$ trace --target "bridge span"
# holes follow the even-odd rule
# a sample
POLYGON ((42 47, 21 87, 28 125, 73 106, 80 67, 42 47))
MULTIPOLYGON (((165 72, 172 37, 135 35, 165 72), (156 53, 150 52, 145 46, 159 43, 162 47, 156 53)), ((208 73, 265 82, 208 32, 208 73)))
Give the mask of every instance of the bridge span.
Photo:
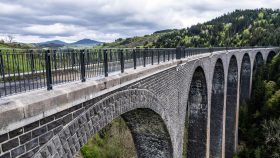
POLYGON ((270 62, 272 58, 279 50, 279 48, 262 48, 225 50, 195 54, 183 58, 182 54, 176 54, 176 59, 149 65, 135 69, 133 67, 125 69, 123 73, 109 73, 108 77, 89 79, 84 82, 76 81, 57 85, 51 90, 39 89, 0 98, 0 158, 18 157, 23 158, 27 157, 42 158, 73 157, 88 140, 92 136, 116 118, 121 116, 125 121, 131 132, 137 152, 138 158, 181 158, 185 147, 188 158, 220 157, 231 158, 236 150, 238 133, 238 119, 239 103, 249 98, 253 73, 263 63, 270 62))

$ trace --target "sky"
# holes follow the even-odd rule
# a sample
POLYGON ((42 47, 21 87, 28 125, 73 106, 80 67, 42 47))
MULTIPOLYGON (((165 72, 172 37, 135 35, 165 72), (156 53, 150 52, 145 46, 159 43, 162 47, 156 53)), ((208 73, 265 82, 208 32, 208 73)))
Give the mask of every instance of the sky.
POLYGON ((52 40, 62 40, 66 42, 73 42, 81 39, 88 38, 104 42, 111 42, 118 38, 123 38, 143 35, 152 33, 159 30, 179 28, 185 28, 195 24, 205 22, 223 14, 239 9, 271 8, 276 9, 280 7, 280 0, 0 0, 0 39, 6 39, 7 35, 12 35, 15 42, 34 43, 52 40))

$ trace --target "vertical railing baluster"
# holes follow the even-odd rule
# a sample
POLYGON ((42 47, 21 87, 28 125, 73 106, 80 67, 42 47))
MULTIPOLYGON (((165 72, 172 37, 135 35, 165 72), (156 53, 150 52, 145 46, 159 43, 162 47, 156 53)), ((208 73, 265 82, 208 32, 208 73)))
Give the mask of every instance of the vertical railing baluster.
POLYGON ((158 57, 157 55, 158 59, 158 65, 160 62, 160 49, 158 49, 157 53, 158 57))
POLYGON ((50 54, 50 50, 47 50, 45 53, 46 70, 47 85, 47 90, 52 90, 53 86, 52 88, 52 82, 51 71, 51 67, 50 54))
POLYGON ((165 52, 167 51, 163 50, 163 62, 165 62, 166 55, 165 52))
POLYGON ((136 69, 137 65, 137 64, 136 61, 137 63, 136 58, 136 51, 137 50, 133 49, 133 57, 134 69, 136 69))
POLYGON ((186 56, 185 51, 185 47, 183 45, 182 49, 183 53, 183 57, 185 58, 186 56))
MULTIPOLYGON (((4 65, 5 67, 3 60, 3 58, 1 50, 0 51, 0 60, 1 64, 0 62, 1 70, 1 75, 3 80, 4 88, 4 94, 6 97, 7 93, 6 87, 5 74, 5 69, 4 65)), ((0 93, 0 96, 2 96, 2 93, 0 93)))
POLYGON ((148 49, 149 48, 145 48, 143 52, 143 66, 146 67, 146 56, 148 49))
POLYGON ((151 65, 155 64, 154 63, 154 50, 151 50, 151 65))
POLYGON ((85 82, 86 78, 85 80, 85 50, 80 50, 80 62, 81 76, 81 81, 84 82, 85 82))
POLYGON ((181 59, 181 47, 177 47, 176 50, 176 59, 181 59))
POLYGON ((104 63, 103 61, 104 71, 105 77, 108 77, 108 56, 107 49, 105 49, 104 48, 103 53, 104 63))
POLYGON ((124 53, 122 48, 120 51, 119 49, 120 53, 120 59, 121 69, 121 73, 124 73, 124 53))

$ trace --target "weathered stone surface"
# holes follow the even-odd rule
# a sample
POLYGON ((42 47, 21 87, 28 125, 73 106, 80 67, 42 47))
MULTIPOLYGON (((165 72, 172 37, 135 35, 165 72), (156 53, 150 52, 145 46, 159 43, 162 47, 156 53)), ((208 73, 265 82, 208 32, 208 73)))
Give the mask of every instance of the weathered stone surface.
POLYGON ((0 136, 0 143, 4 142, 4 141, 8 140, 8 133, 5 134, 1 135, 0 136))
POLYGON ((237 99, 238 77, 238 72, 237 61, 235 56, 232 56, 230 60, 228 71, 227 86, 227 91, 226 106, 226 110, 225 139, 225 154, 226 158, 232 158, 235 150, 235 141, 236 137, 235 133, 236 127, 237 99))
POLYGON ((41 127, 33 131, 32 132, 32 138, 35 138, 47 132, 47 128, 48 127, 44 126, 42 127, 41 127))
POLYGON ((24 146, 20 146, 16 148, 11 151, 11 155, 13 158, 18 156, 24 153, 25 151, 25 150, 24 146))
POLYGON ((28 151, 35 148, 35 147, 39 146, 39 139, 37 138, 34 139, 25 144, 26 151, 28 151))
POLYGON ((210 157, 216 158, 221 157, 222 153, 222 140, 223 132, 224 104, 224 85, 225 81, 223 64, 221 59, 218 59, 216 64, 215 66, 214 73, 212 81, 212 89, 211 102, 210 129, 210 157))
POLYGON ((18 146, 19 146, 19 142, 18 138, 17 138, 10 140, 7 142, 3 144, 2 145, 2 151, 5 152, 14 148, 18 146))
POLYGON ((188 129, 188 135, 187 156, 188 158, 205 157, 206 157, 206 153, 207 133, 208 106, 207 99, 207 88, 205 75, 203 69, 199 66, 195 71, 192 78, 189 96, 188 107, 189 111, 188 122, 189 122, 188 129))

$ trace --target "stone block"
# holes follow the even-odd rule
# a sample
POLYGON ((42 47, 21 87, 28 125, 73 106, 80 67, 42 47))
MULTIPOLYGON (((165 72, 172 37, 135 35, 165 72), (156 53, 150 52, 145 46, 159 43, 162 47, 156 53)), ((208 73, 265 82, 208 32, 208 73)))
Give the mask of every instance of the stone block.
POLYGON ((29 132, 25 134, 20 136, 19 139, 20 139, 20 143, 23 144, 29 141, 29 139, 30 141, 32 137, 31 132, 29 132))
POLYGON ((53 131, 49 131, 49 132, 39 137, 39 144, 42 145, 49 141, 53 136, 53 131))
POLYGON ((45 126, 43 126, 39 128, 34 130, 33 132, 32 130, 32 138, 38 137, 38 136, 42 135, 47 132, 47 127, 45 126))
POLYGON ((7 142, 3 144, 2 145, 2 151, 5 152, 14 148, 18 146, 19 146, 19 142, 18 138, 17 138, 10 140, 7 142))
POLYGON ((12 150, 11 153, 12 158, 14 158, 24 153, 25 151, 25 149, 23 145, 21 146, 20 146, 12 150))
POLYGON ((28 151, 32 149, 37 147, 38 145, 39 147, 39 139, 37 138, 34 139, 25 144, 26 151, 28 151))

